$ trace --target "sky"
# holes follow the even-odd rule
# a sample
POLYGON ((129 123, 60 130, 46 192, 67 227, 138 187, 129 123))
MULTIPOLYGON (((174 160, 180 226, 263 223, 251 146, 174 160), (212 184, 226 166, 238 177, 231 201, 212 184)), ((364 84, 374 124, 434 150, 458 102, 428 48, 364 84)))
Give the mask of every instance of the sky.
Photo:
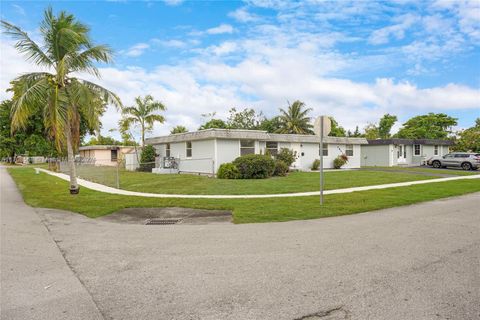
MULTIPOLYGON (((60 1, 54 2, 1 0, 1 18, 22 28, 34 39, 41 43, 39 25, 45 8, 51 5, 55 13, 63 9, 91 27, 91 37, 96 43, 107 44, 115 51, 114 64, 98 66, 103 77, 94 80, 119 95, 124 105, 133 105, 134 97, 150 94, 167 106, 165 124, 156 124, 151 136, 167 134, 177 124, 195 131, 205 119, 204 115, 215 111, 216 117, 227 118, 229 108, 252 108, 269 117, 274 116, 291 101, 300 100, 313 110, 310 116, 331 115, 344 127, 353 131, 357 125, 361 129, 370 123, 376 123, 385 112, 396 115, 400 118, 393 131, 412 116, 439 111, 458 118, 458 129, 470 127, 480 115, 480 1, 411 1, 407 0, 385 1, 307 1, 259 0, 235 1, 60 1)), ((9 98, 8 87, 11 80, 22 73, 37 69, 14 49, 14 41, 3 34, 0 38, 0 99, 9 98)), ((110 106, 102 119, 102 133, 119 137, 115 130, 121 114, 110 106)), ((91 75, 77 75, 92 80, 91 75)))

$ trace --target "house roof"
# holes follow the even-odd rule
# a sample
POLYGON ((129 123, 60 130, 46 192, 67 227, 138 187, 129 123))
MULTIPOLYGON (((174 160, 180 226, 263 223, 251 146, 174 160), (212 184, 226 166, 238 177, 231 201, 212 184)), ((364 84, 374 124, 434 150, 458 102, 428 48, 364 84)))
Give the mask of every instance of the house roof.
POLYGON ((382 139, 368 140, 368 144, 371 145, 389 145, 393 144, 397 145, 399 144, 412 145, 416 144, 427 145, 452 145, 455 143, 454 142, 450 140, 432 139, 403 139, 394 138, 390 139, 382 139))
POLYGON ((81 151, 86 150, 114 150, 124 148, 134 148, 134 146, 130 146, 114 145, 92 145, 88 146, 83 146, 79 147, 80 152, 81 151))
MULTIPOLYGON (((145 142, 150 145, 166 143, 180 142, 211 139, 246 139, 266 141, 289 142, 312 143, 319 143, 319 136, 313 135, 287 134, 278 134, 268 133, 267 131, 255 130, 225 129, 218 129, 209 129, 192 132, 173 134, 166 136, 147 138, 145 142)), ((324 137, 324 142, 334 144, 334 143, 343 144, 368 144, 367 140, 363 138, 337 137, 324 137)))

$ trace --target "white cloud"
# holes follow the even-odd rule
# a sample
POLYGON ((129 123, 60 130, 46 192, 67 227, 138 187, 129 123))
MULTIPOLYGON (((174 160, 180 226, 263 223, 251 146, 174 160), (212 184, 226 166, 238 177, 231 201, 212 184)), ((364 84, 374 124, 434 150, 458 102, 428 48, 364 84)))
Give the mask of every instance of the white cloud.
POLYGON ((185 48, 189 44, 184 41, 179 40, 175 39, 167 40, 153 39, 150 41, 154 44, 159 45, 164 47, 173 48, 185 48))
POLYGON ((411 27, 414 23, 418 21, 418 17, 414 15, 410 14, 406 14, 399 17, 395 19, 398 23, 393 25, 382 28, 374 31, 369 38, 369 42, 376 45, 388 43, 391 38, 392 37, 398 40, 403 39, 405 35, 405 31, 411 27))
POLYGON ((21 16, 25 16, 26 14, 25 10, 24 9, 24 8, 19 5, 15 4, 12 4, 12 6, 18 14, 23 15, 21 16))
POLYGON ((233 33, 234 29, 231 25, 227 24, 222 24, 218 26, 207 30, 206 29, 206 33, 209 34, 213 35, 218 34, 233 33))
POLYGON ((136 57, 141 56, 149 47, 150 49, 150 45, 146 43, 139 43, 134 45, 122 53, 125 54, 127 56, 132 57, 136 57))
POLYGON ((241 7, 236 10, 229 13, 228 16, 235 19, 236 20, 243 23, 247 22, 258 21, 259 17, 254 14, 250 13, 246 7, 241 7))
POLYGON ((171 6, 175 6, 179 5, 185 1, 183 0, 164 0, 164 3, 167 5, 171 6))

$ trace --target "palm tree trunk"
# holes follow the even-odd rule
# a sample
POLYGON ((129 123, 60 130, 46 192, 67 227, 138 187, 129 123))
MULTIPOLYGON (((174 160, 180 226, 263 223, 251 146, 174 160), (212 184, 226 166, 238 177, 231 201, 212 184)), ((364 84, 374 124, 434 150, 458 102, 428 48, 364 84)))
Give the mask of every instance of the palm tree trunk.
POLYGON ((73 194, 78 194, 79 192, 79 187, 77 181, 76 174, 76 170, 74 160, 74 153, 72 144, 72 140, 71 127, 69 121, 67 121, 66 130, 67 155, 68 164, 69 168, 70 182, 70 193, 73 194))
POLYGON ((141 136, 142 142, 142 149, 144 148, 145 144, 145 126, 142 122, 141 134, 142 138, 141 136))

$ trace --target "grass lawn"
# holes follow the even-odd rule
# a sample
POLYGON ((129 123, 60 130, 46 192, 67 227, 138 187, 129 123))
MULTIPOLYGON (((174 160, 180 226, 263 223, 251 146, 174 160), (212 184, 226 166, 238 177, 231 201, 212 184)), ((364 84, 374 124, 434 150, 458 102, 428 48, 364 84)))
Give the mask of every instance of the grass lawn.
MULTIPOLYGON (((120 188, 127 190, 154 193, 177 194, 228 194, 232 195, 288 193, 319 191, 319 172, 292 172, 286 177, 273 177, 268 179, 246 180, 238 180, 218 179, 205 176, 186 174, 175 174, 167 175, 138 172, 132 172, 121 170, 120 175, 120 188)), ((430 176, 405 173, 370 171, 366 170, 358 171, 335 171, 325 172, 325 188, 326 190, 391 183, 438 178, 430 176)), ((96 167, 89 167, 78 173, 80 177, 116 188, 115 178, 116 172, 114 168, 96 167)))
POLYGON ((452 168, 445 169, 445 168, 438 169, 426 166, 424 167, 383 167, 377 166, 379 167, 362 167, 365 169, 369 169, 373 170, 377 169, 395 172, 396 171, 412 172, 425 173, 439 174, 458 175, 462 176, 463 175, 469 175, 480 174, 480 170, 472 171, 466 171, 462 169, 452 168))
POLYGON ((27 204, 37 207, 55 208, 77 212, 93 218, 115 212, 123 208, 132 207, 181 207, 232 210, 235 223, 249 223, 309 219, 350 214, 410 204, 480 191, 480 180, 462 180, 379 190, 375 190, 325 196, 325 203, 322 208, 319 204, 319 200, 317 196, 289 198, 253 199, 165 199, 113 195, 82 188, 79 195, 73 196, 68 193, 68 182, 44 173, 35 174, 33 169, 29 168, 7 169, 16 182, 27 204))

